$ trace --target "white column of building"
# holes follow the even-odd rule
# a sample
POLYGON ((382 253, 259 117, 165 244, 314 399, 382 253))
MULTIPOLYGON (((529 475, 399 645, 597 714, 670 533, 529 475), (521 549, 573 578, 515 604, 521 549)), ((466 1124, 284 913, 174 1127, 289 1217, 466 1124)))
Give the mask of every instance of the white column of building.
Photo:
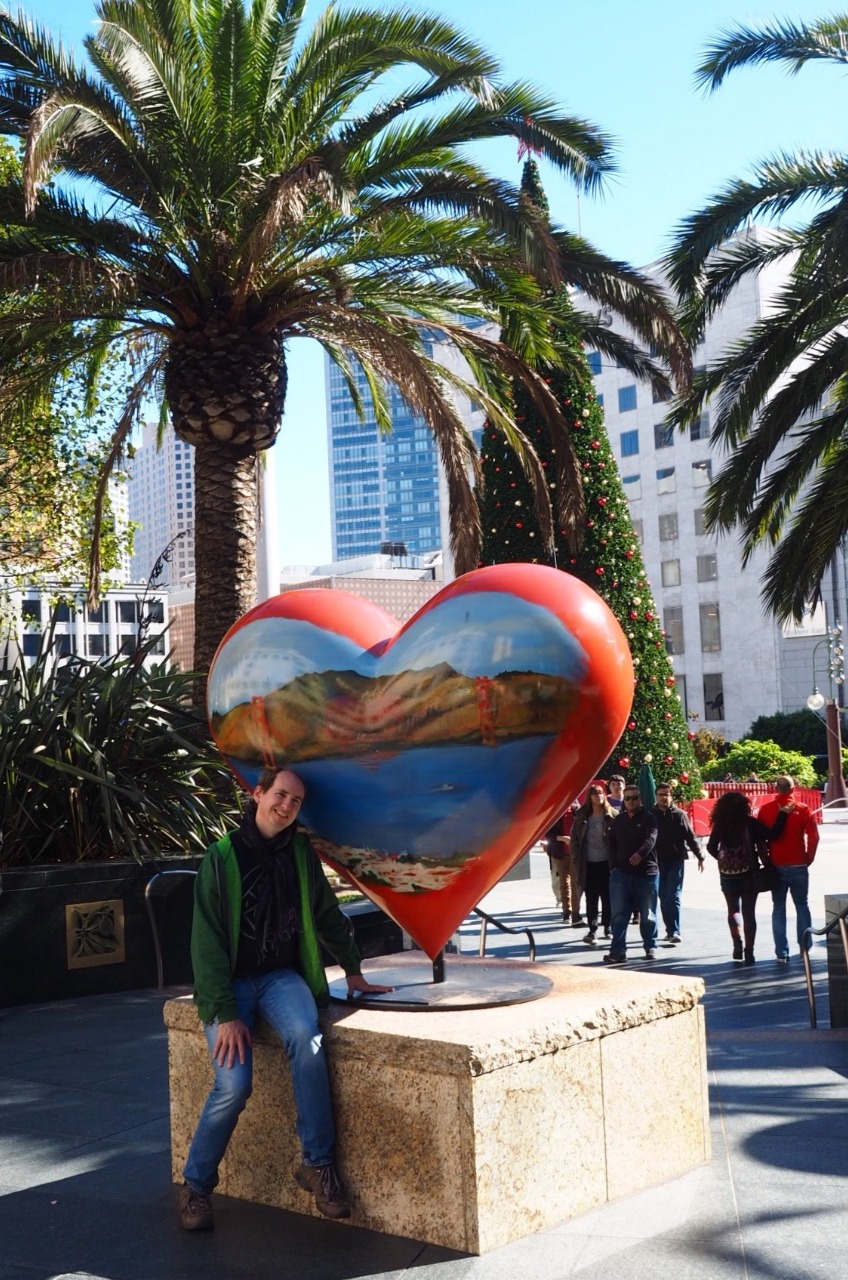
POLYGON ((279 594, 280 588, 281 564, 275 450, 271 448, 263 452, 259 461, 260 521, 257 543, 257 602, 261 602, 279 594))

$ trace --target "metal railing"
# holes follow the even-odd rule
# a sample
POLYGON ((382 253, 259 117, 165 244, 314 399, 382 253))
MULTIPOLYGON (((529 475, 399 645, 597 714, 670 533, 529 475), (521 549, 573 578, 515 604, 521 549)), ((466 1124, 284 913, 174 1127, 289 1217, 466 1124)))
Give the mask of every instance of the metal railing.
POLYGON ((531 930, 527 928, 515 928, 507 925, 486 913, 476 906, 471 913, 481 918, 481 926, 478 953, 480 957, 484 957, 486 952, 487 930, 489 923, 503 933, 514 935, 526 934, 529 948, 529 958, 531 962, 535 961, 536 952, 535 939, 531 930))
POLYGON ((164 973, 162 952, 158 924, 153 905, 154 887, 163 877, 182 876, 196 877, 198 871, 187 868, 180 868, 156 872, 146 884, 144 892, 145 903, 153 937, 157 974, 157 989, 161 991, 164 987, 164 973))
POLYGON ((842 912, 825 926, 819 929, 811 928, 805 930, 802 941, 802 957, 804 966, 810 1017, 811 1028, 817 1029, 817 1017, 813 985, 813 980, 809 946, 813 937, 829 936, 836 928, 840 930, 843 952, 848 969, 848 924, 846 920, 848 916, 848 906, 842 912))

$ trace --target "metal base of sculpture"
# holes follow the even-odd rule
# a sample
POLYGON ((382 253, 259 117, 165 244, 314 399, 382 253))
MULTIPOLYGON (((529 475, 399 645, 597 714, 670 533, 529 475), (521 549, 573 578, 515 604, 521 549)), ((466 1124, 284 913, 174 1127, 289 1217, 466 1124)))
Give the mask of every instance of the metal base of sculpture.
POLYGON ((544 997, 551 991, 551 979, 527 969, 503 967, 502 962, 482 960, 452 969, 445 969, 442 980, 434 976, 434 968, 426 962, 368 970, 368 980, 375 984, 394 987, 391 992, 379 995, 359 994, 349 996, 345 979, 339 979, 330 983, 331 1000, 351 1005, 403 1012, 452 1011, 487 1008, 524 1003, 544 997))

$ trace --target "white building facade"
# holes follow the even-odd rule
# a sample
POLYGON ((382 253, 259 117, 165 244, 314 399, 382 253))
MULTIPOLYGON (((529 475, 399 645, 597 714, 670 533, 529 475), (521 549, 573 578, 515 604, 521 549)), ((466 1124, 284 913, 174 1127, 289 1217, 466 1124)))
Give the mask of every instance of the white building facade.
MULTIPOLYGON (((781 628, 765 613, 761 601, 761 581, 769 556, 768 549, 758 549, 743 570, 738 535, 714 536, 704 530, 704 509, 708 486, 721 469, 722 455, 710 442, 710 412, 683 434, 664 427, 665 404, 656 401, 649 387, 595 352, 588 352, 598 397, 603 403, 607 430, 619 465, 634 524, 640 538, 648 576, 659 611, 687 716, 695 712, 705 726, 738 741, 758 716, 802 708, 815 683, 811 656, 827 625, 845 619, 845 568, 843 556, 835 573, 836 597, 829 576, 824 585, 826 607, 813 615, 805 629, 781 628)), ((712 364, 723 351, 767 313, 769 302, 784 277, 778 266, 743 281, 708 327, 703 344, 694 352, 695 367, 712 364)))
POLYGON ((194 584, 194 513, 193 448, 177 437, 169 425, 164 433, 161 445, 157 445, 158 423, 146 423, 143 429, 142 441, 128 465, 128 518, 136 525, 131 572, 133 581, 147 582, 158 559, 173 540, 177 539, 157 586, 184 587, 194 584))

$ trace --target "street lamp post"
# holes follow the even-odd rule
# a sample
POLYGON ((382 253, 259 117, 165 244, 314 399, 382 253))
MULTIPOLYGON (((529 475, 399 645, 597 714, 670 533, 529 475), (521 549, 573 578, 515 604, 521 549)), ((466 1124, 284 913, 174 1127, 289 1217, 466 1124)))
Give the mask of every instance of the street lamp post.
POLYGON ((844 682, 844 653, 841 624, 829 628, 827 636, 813 648, 813 662, 814 692, 807 698, 807 706, 816 713, 825 707, 825 723, 827 739, 828 777, 824 794, 824 804, 837 808, 848 808, 848 792, 845 785, 842 766, 840 708, 833 694, 834 685, 841 686, 844 682), (818 690, 816 678, 816 652, 823 644, 827 646, 829 684, 831 696, 826 699, 818 690))

